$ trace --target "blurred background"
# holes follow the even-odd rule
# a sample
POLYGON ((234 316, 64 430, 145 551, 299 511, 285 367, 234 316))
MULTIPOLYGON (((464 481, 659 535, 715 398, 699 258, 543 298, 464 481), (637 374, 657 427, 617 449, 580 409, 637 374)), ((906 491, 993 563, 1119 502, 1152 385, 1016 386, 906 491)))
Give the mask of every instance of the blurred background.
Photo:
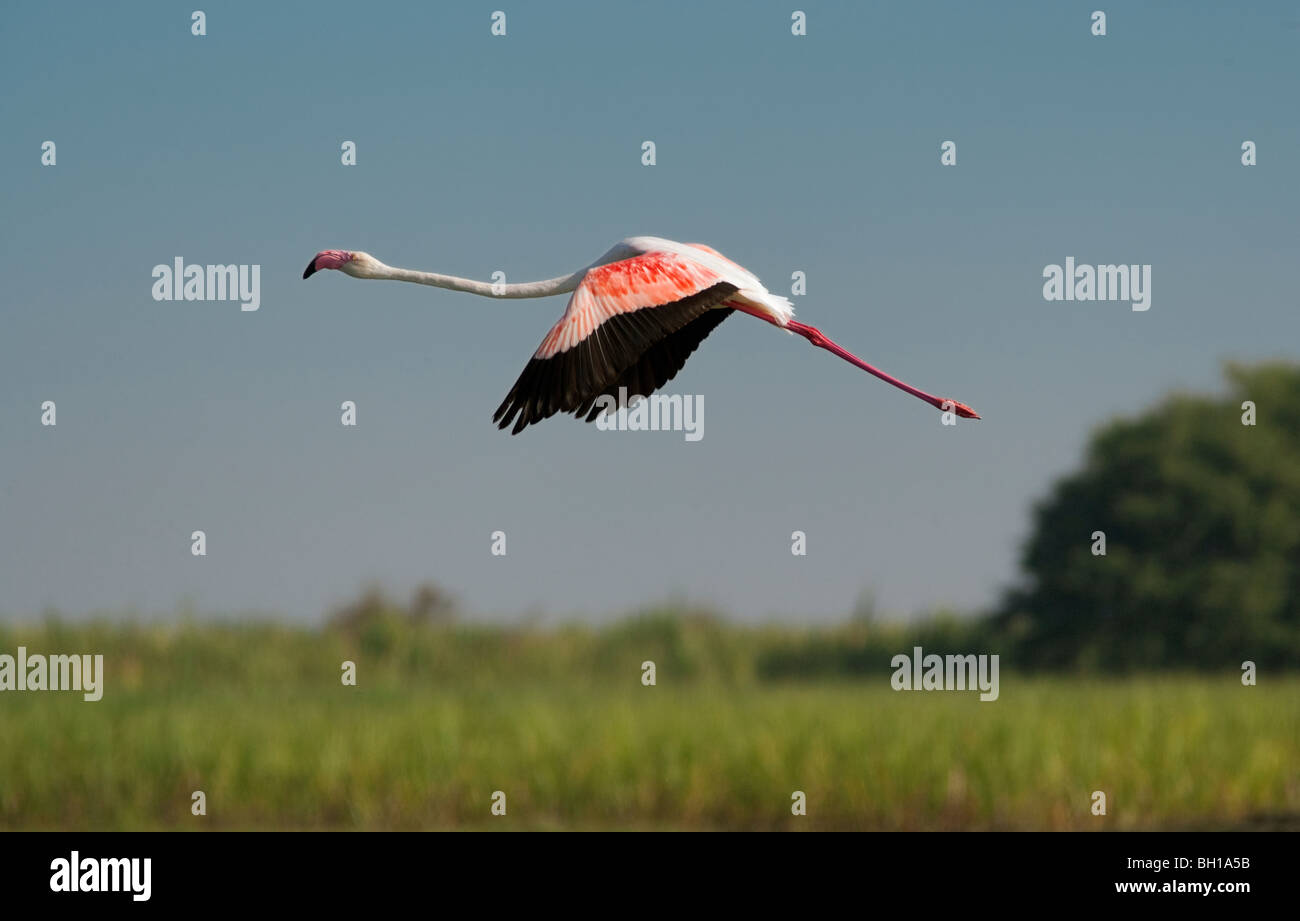
POLYGON ((479 5, 224 4, 206 8, 206 35, 192 35, 190 12, 163 3, 77 10, 28 6, 11 12, 0 38, 5 284, 0 322, 0 653, 103 653, 105 697, 0 692, 0 828, 493 828, 489 795, 507 792, 511 828, 1294 828, 1300 804, 1300 313, 1295 309, 1297 10, 1281 1, 1226 10, 1211 4, 1116 4, 1096 37, 1087 10, 1034 3, 807 5, 807 36, 792 36, 790 4, 727 3, 626 8, 574 3, 508 9, 504 37, 479 5), (786 295, 794 272, 807 274, 798 316, 910 383, 972 403, 985 419, 949 428, 936 413, 800 341, 739 317, 717 330, 667 389, 705 397, 705 434, 604 432, 563 417, 509 438, 489 418, 564 302, 506 302, 300 271, 320 248, 361 248, 394 265, 514 282, 571 272, 633 233, 709 243, 786 295), (892 691, 890 659, 919 645, 928 653, 1000 655, 1001 696, 892 691), (1042 269, 1065 262, 1152 264, 1152 306, 1043 300, 1042 269), (152 300, 153 265, 186 262, 261 265, 261 306, 152 300), (340 426, 341 401, 357 402, 358 426, 340 426), (792 791, 808 793, 808 816, 791 816, 792 791), (190 814, 192 791, 207 792, 208 815, 190 814), (193 530, 206 531, 207 556, 190 555, 193 530), (341 685, 342 661, 357 663, 358 686, 341 685), (1108 792, 1108 815, 1090 813, 1094 790, 1108 792), (957 166, 939 165, 945 140, 957 143, 957 166), (57 426, 40 425, 45 400, 57 403, 57 426), (506 532, 507 555, 490 554, 492 532, 506 532), (1244 141, 1257 144, 1258 166, 1241 165, 1244 141), (657 663, 657 686, 640 684, 645 660, 657 663), (807 534, 807 556, 790 553, 793 531, 807 534))

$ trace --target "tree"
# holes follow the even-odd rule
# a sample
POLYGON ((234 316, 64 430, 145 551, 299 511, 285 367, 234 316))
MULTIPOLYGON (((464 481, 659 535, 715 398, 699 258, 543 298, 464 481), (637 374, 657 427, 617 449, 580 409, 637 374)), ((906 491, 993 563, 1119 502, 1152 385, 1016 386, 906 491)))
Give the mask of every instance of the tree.
POLYGON ((1170 666, 1237 667, 1248 658, 1262 664, 1300 665, 1300 365, 1273 363, 1251 367, 1229 364, 1227 397, 1176 395, 1136 418, 1115 420, 1096 431, 1090 441, 1083 469, 1058 482, 1047 499, 1035 507, 1032 533, 1023 551, 1024 583, 1008 594, 995 621, 1011 641, 1017 663, 1027 666, 1131 669, 1170 666), (1255 425, 1243 424, 1245 400, 1255 404, 1255 425), (1105 555, 1099 555, 1095 532, 1105 534, 1105 555))

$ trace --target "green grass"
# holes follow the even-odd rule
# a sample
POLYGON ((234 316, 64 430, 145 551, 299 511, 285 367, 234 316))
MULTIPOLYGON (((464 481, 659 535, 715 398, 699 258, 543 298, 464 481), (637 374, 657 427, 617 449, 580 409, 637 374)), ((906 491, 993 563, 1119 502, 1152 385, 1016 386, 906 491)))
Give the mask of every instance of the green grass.
POLYGON ((103 652, 107 671, 103 701, 89 704, 73 693, 0 693, 0 829, 488 828, 915 829, 951 828, 1110 829, 1253 826, 1264 821, 1291 823, 1300 812, 1300 678, 1263 677, 1259 687, 1243 688, 1235 675, 1104 678, 1020 677, 1003 670, 1000 700, 981 704, 974 693, 893 692, 887 666, 856 675, 822 674, 797 680, 765 677, 764 657, 808 641, 803 633, 653 618, 602 630, 415 629, 397 622, 357 634, 255 626, 66 627, 0 630, 0 652, 103 652), (359 686, 343 687, 338 672, 344 658, 358 663, 359 686), (657 661, 658 687, 640 686, 641 660, 657 661), (498 789, 507 793, 508 816, 490 817, 490 796, 498 789), (1090 815, 1093 790, 1107 792, 1108 816, 1090 815), (807 793, 808 816, 791 816, 791 792, 807 793), (190 815, 193 790, 207 793, 208 815, 190 815))

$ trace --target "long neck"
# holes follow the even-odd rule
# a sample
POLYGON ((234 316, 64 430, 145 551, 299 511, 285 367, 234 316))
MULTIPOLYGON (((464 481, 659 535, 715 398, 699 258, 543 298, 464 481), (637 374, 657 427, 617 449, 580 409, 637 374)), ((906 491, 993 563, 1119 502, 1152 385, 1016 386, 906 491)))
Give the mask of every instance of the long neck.
POLYGON ((409 282, 497 298, 536 298, 571 292, 576 289, 586 272, 586 268, 567 276, 531 282, 510 284, 485 282, 448 275, 398 268, 385 265, 364 277, 409 282))

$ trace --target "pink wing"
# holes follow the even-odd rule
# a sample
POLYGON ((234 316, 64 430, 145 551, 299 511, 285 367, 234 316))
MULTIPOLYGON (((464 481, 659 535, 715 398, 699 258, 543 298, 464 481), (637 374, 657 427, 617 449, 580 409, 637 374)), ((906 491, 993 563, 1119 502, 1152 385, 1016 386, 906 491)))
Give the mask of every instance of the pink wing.
POLYGON ((690 259, 666 252, 653 252, 590 269, 572 296, 562 317, 549 332, 493 417, 503 430, 514 422, 513 434, 558 412, 570 412, 594 421, 604 407, 596 400, 605 394, 618 401, 620 387, 627 388, 627 396, 648 395, 672 378, 707 334, 733 311, 720 305, 739 289, 690 259))
POLYGON ((732 266, 743 275, 749 275, 749 272, 741 266, 708 245, 700 243, 690 243, 685 245, 687 245, 705 252, 721 260, 727 264, 732 266))

